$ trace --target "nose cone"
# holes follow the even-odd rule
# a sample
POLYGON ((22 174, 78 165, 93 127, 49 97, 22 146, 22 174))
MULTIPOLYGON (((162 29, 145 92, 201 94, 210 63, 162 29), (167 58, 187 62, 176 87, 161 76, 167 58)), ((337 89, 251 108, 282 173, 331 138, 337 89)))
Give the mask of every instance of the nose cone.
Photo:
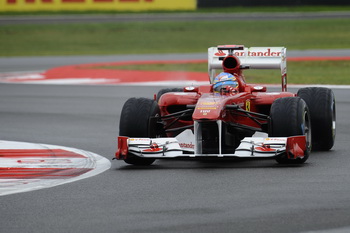
POLYGON ((216 94, 212 94, 208 96, 202 96, 198 101, 195 110, 193 114, 193 120, 197 121, 198 120, 216 120, 220 119, 224 103, 223 99, 220 95, 216 96, 214 95, 216 94))

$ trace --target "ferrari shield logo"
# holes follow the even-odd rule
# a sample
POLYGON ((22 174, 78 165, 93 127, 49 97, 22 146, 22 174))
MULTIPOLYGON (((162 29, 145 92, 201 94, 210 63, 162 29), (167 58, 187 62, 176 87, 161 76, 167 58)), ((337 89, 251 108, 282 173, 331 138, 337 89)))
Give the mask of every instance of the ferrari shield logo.
POLYGON ((248 100, 250 99, 246 100, 245 107, 246 111, 250 111, 250 100, 248 100))

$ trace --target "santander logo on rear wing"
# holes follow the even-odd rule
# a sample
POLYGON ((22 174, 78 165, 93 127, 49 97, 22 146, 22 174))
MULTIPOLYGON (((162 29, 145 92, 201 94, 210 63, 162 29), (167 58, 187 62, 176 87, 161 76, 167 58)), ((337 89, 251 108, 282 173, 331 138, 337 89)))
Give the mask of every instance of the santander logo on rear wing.
POLYGON ((286 47, 253 47, 247 48, 242 45, 220 45, 216 47, 212 47, 208 48, 208 71, 211 83, 213 83, 214 79, 218 72, 222 72, 222 63, 223 59, 230 54, 237 57, 241 63, 241 67, 252 69, 281 69, 282 87, 282 91, 286 91, 287 76, 286 53, 286 47))

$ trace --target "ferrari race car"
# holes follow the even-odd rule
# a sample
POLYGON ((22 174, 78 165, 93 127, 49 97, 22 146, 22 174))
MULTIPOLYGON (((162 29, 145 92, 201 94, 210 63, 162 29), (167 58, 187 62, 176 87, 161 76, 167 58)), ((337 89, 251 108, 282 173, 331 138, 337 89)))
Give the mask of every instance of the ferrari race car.
MULTIPOLYGON (((208 158, 217 157, 260 158, 274 158, 278 163, 287 164, 300 164, 305 162, 309 157, 311 150, 330 150, 334 144, 336 129, 335 99, 332 90, 327 88, 313 87, 302 88, 295 94, 287 91, 286 47, 256 47, 246 48, 241 45, 224 45, 208 48, 208 70, 210 82, 206 85, 163 89, 152 99, 146 98, 131 98, 126 101, 122 109, 119 127, 118 148, 114 158, 135 165, 151 165, 156 159, 177 158, 208 158), (267 88, 261 85, 247 84, 243 74, 243 69, 281 69, 282 92, 267 92, 267 88), (224 86, 218 91, 217 72, 223 72, 228 75, 232 75, 236 86, 224 86)), ((224 78, 221 82, 226 83, 224 78)))

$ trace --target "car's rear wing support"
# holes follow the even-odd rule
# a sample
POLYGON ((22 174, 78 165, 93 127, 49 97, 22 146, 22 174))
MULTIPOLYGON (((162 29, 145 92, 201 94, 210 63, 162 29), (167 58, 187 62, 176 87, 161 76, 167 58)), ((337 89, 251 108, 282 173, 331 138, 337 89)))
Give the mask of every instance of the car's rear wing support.
POLYGON ((242 69, 246 68, 253 69, 280 69, 281 73, 282 91, 287 91, 287 76, 286 53, 286 47, 254 47, 246 48, 242 45, 220 45, 222 46, 212 47, 208 48, 208 71, 210 79, 210 83, 213 83, 214 79, 217 74, 217 70, 222 70, 222 62, 225 57, 229 55, 236 56, 240 61, 242 69))

